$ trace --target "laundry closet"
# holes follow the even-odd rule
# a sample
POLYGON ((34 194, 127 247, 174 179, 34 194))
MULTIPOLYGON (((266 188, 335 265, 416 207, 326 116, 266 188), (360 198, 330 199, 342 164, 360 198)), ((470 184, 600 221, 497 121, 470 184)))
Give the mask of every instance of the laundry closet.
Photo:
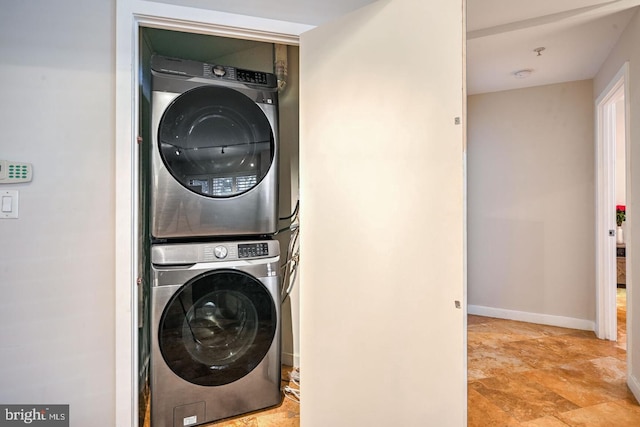
POLYGON ((150 400, 152 427, 195 425, 272 406, 280 401, 280 364, 296 365, 294 346, 296 312, 292 314, 285 264, 291 252, 292 223, 297 218, 298 174, 298 47, 141 27, 139 40, 140 66, 138 159, 139 163, 138 267, 139 325, 138 365, 139 369, 140 426, 149 423, 146 405, 150 400), (210 142, 206 140, 215 127, 229 143, 210 142), (244 137, 252 138, 251 147, 233 141, 244 137), (173 141, 191 138, 190 148, 173 141), (215 97, 223 101, 212 107, 205 104, 215 97), (184 77, 195 69, 195 84, 184 77), (197 166, 195 171, 184 171, 188 162, 197 166))

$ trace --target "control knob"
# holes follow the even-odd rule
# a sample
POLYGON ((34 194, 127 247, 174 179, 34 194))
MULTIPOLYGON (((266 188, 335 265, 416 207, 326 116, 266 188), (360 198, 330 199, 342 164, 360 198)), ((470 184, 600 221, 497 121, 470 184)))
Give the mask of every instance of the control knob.
POLYGON ((222 77, 226 74, 226 70, 223 66, 219 65, 215 65, 212 70, 214 75, 218 77, 222 77))
POLYGON ((217 259, 223 259, 227 257, 228 253, 228 251, 226 247, 224 246, 216 246, 214 249, 214 253, 217 259))

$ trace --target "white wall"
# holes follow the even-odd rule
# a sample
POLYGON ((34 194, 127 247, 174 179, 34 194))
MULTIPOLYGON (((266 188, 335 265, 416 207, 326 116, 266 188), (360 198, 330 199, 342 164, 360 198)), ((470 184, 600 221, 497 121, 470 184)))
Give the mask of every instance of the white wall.
POLYGON ((0 157, 34 163, 34 178, 30 184, 3 185, 0 190, 17 189, 20 193, 20 219, 0 220, 0 397, 2 404, 70 404, 71 426, 114 426, 114 120, 114 1, 108 0, 87 2, 80 0, 34 0, 26 2, 3 1, 0 16, 0 61, 2 136, 0 143, 0 157))
POLYGON ((468 100, 468 296, 469 310, 501 317, 521 316, 521 320, 589 328, 595 318, 594 217, 594 190, 593 105, 592 80, 582 81, 470 96, 468 100))
MULTIPOLYGON (((628 317, 634 319, 636 326, 640 313, 640 292, 634 289, 634 278, 640 277, 640 263, 633 249, 640 247, 640 192, 636 190, 640 187, 640 131, 640 49, 638 49, 638 40, 640 40, 640 11, 638 11, 625 29, 618 42, 594 79, 594 99, 599 96, 625 62, 629 60, 629 121, 630 137, 628 143, 630 147, 630 157, 628 161, 630 165, 630 180, 626 182, 632 191, 628 191, 631 197, 627 201, 627 212, 628 218, 625 233, 625 242, 627 246, 627 259, 631 258, 631 270, 627 277, 628 301, 628 317), (636 224, 634 228, 629 227, 629 222, 636 224)), ((632 359, 629 364, 631 377, 630 383, 636 397, 640 399, 640 327, 634 326, 633 322, 628 322, 628 348, 631 348, 632 359)))
POLYGON ((466 389, 463 236, 463 126, 455 125, 455 117, 462 117, 464 103, 462 2, 449 1, 396 0, 379 2, 337 21, 301 35, 300 127, 301 261, 301 360, 302 394, 301 419, 303 427, 404 426, 463 426, 466 421, 466 389))

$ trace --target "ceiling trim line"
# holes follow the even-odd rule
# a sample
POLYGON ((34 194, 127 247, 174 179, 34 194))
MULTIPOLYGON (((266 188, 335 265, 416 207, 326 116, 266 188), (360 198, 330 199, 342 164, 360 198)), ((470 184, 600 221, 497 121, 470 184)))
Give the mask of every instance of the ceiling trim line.
POLYGON ((135 21, 139 27, 145 27, 177 31, 197 33, 198 34, 218 36, 240 39, 283 44, 298 46, 300 42, 299 34, 288 34, 279 32, 264 30, 259 30, 212 23, 206 23, 180 19, 159 17, 142 14, 135 14, 135 21))
POLYGON ((634 0, 630 3, 619 0, 615 0, 606 3, 578 8, 556 13, 523 20, 467 32, 467 39, 469 40, 522 30, 538 26, 554 24, 562 22, 572 22, 577 23, 600 18, 609 14, 615 13, 637 6, 638 0, 634 0))

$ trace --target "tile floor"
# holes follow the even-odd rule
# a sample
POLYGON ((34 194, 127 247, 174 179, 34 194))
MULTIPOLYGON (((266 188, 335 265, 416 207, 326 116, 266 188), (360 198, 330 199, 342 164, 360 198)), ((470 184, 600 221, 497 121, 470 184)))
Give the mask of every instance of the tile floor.
MULTIPOLYGON (((640 407, 626 385, 626 290, 618 289, 618 342, 598 340, 591 332, 469 315, 468 321, 468 427, 474 427, 640 427, 640 407)), ((284 398, 282 405, 275 408, 224 421, 206 424, 205 427, 300 427, 299 404, 284 398)), ((289 367, 283 368, 283 385, 287 384, 289 367)), ((148 416, 144 426, 148 427, 148 416)))
POLYGON ((468 427, 524 426, 579 427, 640 427, 640 407, 626 385, 626 344, 625 323, 626 291, 619 289, 618 312, 619 341, 615 342, 598 340, 591 332, 475 316, 468 317, 468 427))

